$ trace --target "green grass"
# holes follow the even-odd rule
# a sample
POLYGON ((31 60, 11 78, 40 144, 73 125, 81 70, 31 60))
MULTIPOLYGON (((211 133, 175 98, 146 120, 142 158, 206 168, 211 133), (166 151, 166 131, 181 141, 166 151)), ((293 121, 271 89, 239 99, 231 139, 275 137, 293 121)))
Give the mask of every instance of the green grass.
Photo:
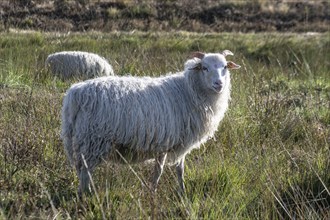
POLYGON ((17 219, 81 218, 92 219, 112 218, 117 219, 130 219, 154 217, 161 219, 187 219, 327 219, 330 215, 330 153, 329 149, 330 135, 330 33, 316 35, 263 33, 259 34, 195 34, 183 32, 167 33, 121 33, 51 34, 33 33, 0 33, 0 218, 17 219), (147 164, 126 166, 109 163, 102 165, 92 176, 97 190, 93 196, 78 200, 76 191, 78 183, 75 173, 68 165, 60 138, 60 111, 65 90, 76 80, 63 82, 51 76, 44 68, 44 61, 49 53, 64 50, 82 50, 97 53, 109 59, 117 74, 155 75, 182 70, 184 62, 192 51, 216 52, 229 48, 236 56, 228 58, 243 66, 239 71, 232 71, 232 97, 230 108, 220 126, 215 138, 187 156, 185 180, 187 189, 187 195, 182 199, 176 195, 177 183, 173 168, 166 168, 156 195, 154 199, 138 179, 148 182, 153 167, 147 164))

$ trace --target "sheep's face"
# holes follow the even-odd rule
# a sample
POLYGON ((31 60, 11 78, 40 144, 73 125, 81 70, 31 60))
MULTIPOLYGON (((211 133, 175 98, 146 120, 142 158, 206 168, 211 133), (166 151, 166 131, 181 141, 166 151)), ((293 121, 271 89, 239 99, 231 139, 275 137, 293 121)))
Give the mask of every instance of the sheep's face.
POLYGON ((206 54, 198 52, 193 54, 193 56, 198 58, 202 60, 201 61, 197 67, 202 73, 205 84, 206 87, 217 93, 221 93, 223 89, 229 81, 229 77, 230 78, 228 69, 236 69, 240 68, 240 66, 230 61, 226 61, 225 56, 228 55, 233 55, 233 53, 227 50, 226 50, 221 53, 212 54, 214 53, 212 53, 206 54))
POLYGON ((201 71, 207 87, 208 88, 218 93, 221 93, 228 80, 229 76, 229 73, 227 69, 227 63, 224 56, 220 54, 206 54, 202 60, 200 65, 201 71))

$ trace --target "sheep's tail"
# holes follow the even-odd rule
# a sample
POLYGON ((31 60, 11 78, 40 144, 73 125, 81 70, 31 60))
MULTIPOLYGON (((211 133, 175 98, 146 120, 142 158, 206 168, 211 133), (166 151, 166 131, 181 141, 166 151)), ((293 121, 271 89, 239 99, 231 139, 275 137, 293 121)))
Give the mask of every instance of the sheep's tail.
POLYGON ((50 66, 51 58, 51 56, 48 56, 45 61, 45 67, 43 67, 47 70, 50 66))
POLYGON ((63 100, 62 115, 62 124, 61 137, 63 141, 65 151, 69 161, 72 166, 76 163, 73 162, 75 161, 74 152, 74 146, 73 146, 75 131, 74 133, 74 128, 77 112, 78 114, 79 109, 79 105, 77 105, 76 101, 75 101, 73 93, 69 90, 65 96, 63 100))

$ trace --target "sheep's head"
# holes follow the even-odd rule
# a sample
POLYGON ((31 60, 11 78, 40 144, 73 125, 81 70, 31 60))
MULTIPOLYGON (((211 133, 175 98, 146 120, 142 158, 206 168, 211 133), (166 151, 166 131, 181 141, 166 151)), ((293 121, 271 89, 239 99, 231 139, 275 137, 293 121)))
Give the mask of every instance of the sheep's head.
POLYGON ((205 84, 208 88, 218 93, 221 93, 224 87, 229 79, 229 69, 239 69, 240 66, 231 61, 228 61, 224 58, 228 55, 233 55, 232 51, 226 50, 222 51, 224 52, 218 53, 208 53, 196 52, 192 53, 192 56, 201 60, 193 67, 190 69, 194 69, 203 74, 204 78, 205 84))

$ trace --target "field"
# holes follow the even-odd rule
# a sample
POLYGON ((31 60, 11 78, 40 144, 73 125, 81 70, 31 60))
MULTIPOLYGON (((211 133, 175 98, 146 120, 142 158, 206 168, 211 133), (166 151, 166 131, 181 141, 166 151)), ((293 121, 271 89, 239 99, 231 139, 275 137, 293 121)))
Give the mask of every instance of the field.
POLYGON ((182 32, 168 33, 149 33, 145 32, 125 33, 89 33, 53 34, 37 32, 0 32, 0 210, 0 219, 60 219, 75 218, 98 219, 144 219, 148 218, 169 219, 328 219, 330 215, 330 153, 329 149, 330 135, 330 82, 329 78, 330 62, 330 33, 316 34, 245 33, 202 34, 182 32), (60 113, 62 99, 67 88, 79 79, 64 82, 54 77, 45 70, 44 61, 49 53, 62 50, 83 50, 97 53, 109 59, 118 75, 130 73, 134 75, 159 75, 163 73, 180 71, 190 52, 195 50, 214 52, 229 48, 236 55, 229 58, 242 66, 240 70, 232 72, 232 97, 230 108, 220 126, 215 138, 191 154, 187 156, 185 180, 187 192, 183 198, 176 194, 177 184, 173 167, 167 167, 160 181, 160 186, 154 199, 141 183, 140 178, 147 182, 152 170, 149 164, 129 165, 103 164, 93 175, 96 193, 79 201, 76 190, 78 181, 74 171, 68 165, 60 138, 60 113))

